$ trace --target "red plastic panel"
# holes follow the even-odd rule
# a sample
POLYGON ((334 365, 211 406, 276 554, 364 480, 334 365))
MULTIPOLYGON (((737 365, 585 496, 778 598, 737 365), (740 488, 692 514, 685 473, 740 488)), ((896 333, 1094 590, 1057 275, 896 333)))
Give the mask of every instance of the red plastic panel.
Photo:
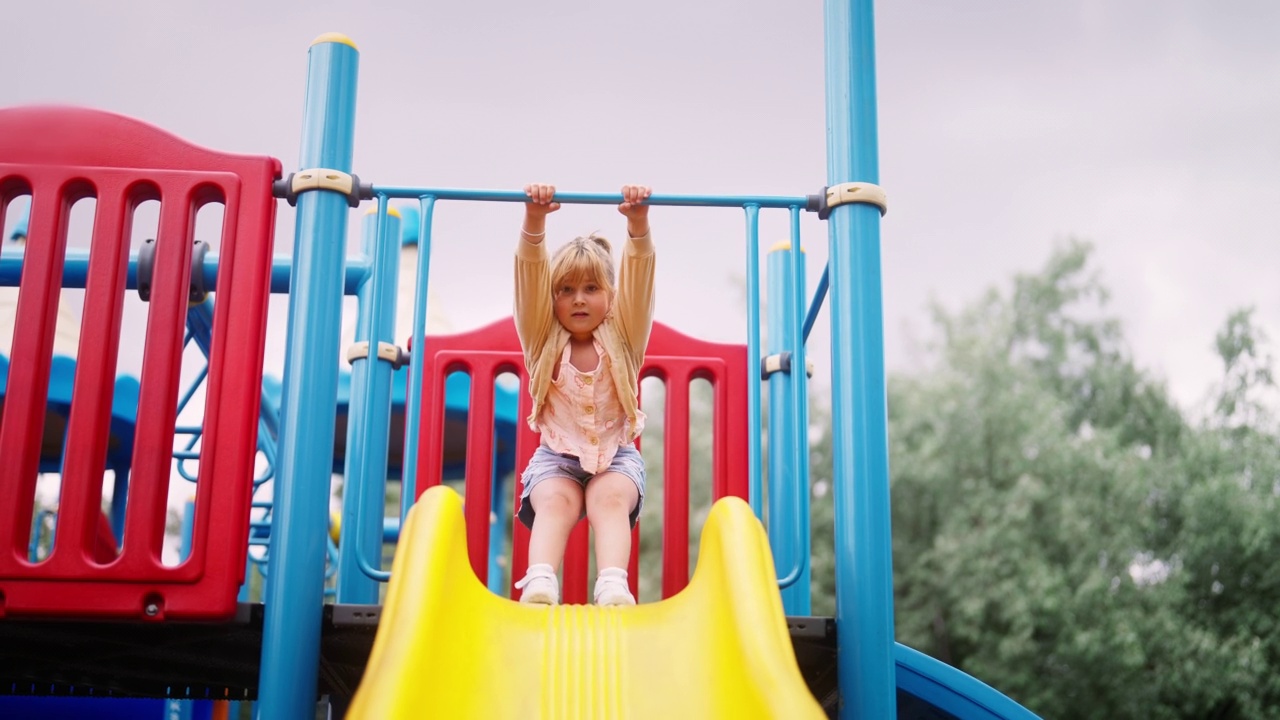
POLYGON ((270 183, 280 176, 280 162, 272 158, 212 152, 138 120, 94 110, 64 107, 29 107, 0 110, 0 214, 14 197, 30 193, 32 201, 7 394, 0 429, 0 571, 0 614, 215 619, 232 615, 244 567, 261 382, 275 212, 270 183), (167 568, 161 561, 196 211, 211 201, 225 204, 222 234, 214 243, 220 259, 191 553, 181 565, 167 568), (27 562, 27 543, 71 204, 84 197, 97 198, 71 412, 66 439, 58 527, 52 554, 38 565, 27 562), (119 556, 105 564, 94 555, 114 383, 123 312, 133 210, 148 199, 161 202, 153 280, 146 326, 140 396, 123 542, 119 556))
MULTIPOLYGON (((714 391, 713 468, 713 497, 747 496, 747 361, 746 346, 705 342, 686 336, 658 322, 654 325, 641 377, 659 377, 667 383, 664 466, 665 490, 663 557, 663 598, 682 590, 688 579, 688 510, 689 382, 694 379, 708 379, 714 391)), ((493 384, 499 374, 515 373, 520 379, 515 468, 521 473, 540 441, 524 421, 531 409, 523 358, 513 320, 508 318, 470 332, 426 338, 418 480, 417 493, 442 482, 446 379, 451 372, 464 372, 471 376, 471 401, 468 419, 465 489, 469 557, 477 576, 486 582, 492 483, 492 429, 494 421, 493 384)), ((565 557, 563 601, 582 604, 588 600, 588 529, 585 520, 573 530, 565 557)), ((528 531, 515 520, 513 536, 512 578, 520 579, 527 568, 528 531)), ((629 575, 633 592, 638 592, 637 552, 632 553, 629 575)), ((632 539, 638 548, 638 531, 632 539)))

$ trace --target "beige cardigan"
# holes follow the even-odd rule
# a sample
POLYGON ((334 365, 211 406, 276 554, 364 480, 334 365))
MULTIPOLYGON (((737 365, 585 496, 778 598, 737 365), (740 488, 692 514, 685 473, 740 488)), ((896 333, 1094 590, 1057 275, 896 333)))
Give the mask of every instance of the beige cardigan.
MULTIPOLYGON (((605 349, 605 361, 609 365, 619 399, 633 428, 637 425, 638 399, 638 374, 643 361, 652 325, 654 301, 654 277, 655 255, 651 236, 647 234, 639 238, 630 238, 624 246, 618 277, 617 293, 611 311, 592 335, 605 349)), ((537 431, 537 421, 551 384, 555 366, 570 338, 569 332, 555 319, 550 274, 550 262, 545 243, 530 243, 522 237, 519 241, 515 259, 515 320, 529 376, 529 391, 533 401, 532 411, 526 421, 537 431)))

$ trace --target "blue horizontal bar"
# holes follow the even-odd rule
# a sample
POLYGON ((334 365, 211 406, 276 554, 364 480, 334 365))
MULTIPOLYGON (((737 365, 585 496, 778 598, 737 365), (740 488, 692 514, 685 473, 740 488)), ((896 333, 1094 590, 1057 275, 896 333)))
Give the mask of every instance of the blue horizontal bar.
MULTIPOLYGON (((737 196, 652 194, 646 203, 655 206, 683 206, 740 208, 753 205, 763 208, 808 208, 810 199, 806 196, 737 196)), ((514 202, 526 202, 528 198, 522 190, 491 190, 378 186, 374 185, 373 194, 400 199, 417 199, 428 196, 441 200, 514 202)), ((553 199, 561 203, 617 205, 624 200, 620 193, 557 192, 553 199)))
MULTIPOLYGON (((89 252, 81 248, 67 248, 64 264, 62 287, 81 289, 86 286, 89 252)), ((355 295, 359 286, 369 274, 372 261, 360 255, 345 258, 344 294, 355 295)), ((12 287, 20 284, 23 253, 6 249, 0 256, 0 287, 12 287)), ((270 289, 272 293, 283 294, 289 292, 292 259, 288 256, 273 257, 270 289)), ((210 289, 216 286, 218 270, 218 255, 211 253, 205 257, 204 264, 205 287, 210 289)), ((136 290, 137 254, 131 254, 125 288, 136 290)))

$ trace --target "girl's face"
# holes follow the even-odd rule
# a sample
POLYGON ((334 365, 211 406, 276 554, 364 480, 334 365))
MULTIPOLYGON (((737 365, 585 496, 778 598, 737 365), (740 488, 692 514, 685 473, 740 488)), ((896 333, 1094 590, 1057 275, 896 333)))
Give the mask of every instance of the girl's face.
POLYGON ((553 289, 554 297, 554 313, 556 318, 570 333, 573 338, 581 341, 590 339, 593 331, 602 323, 610 308, 610 300, 608 292, 593 279, 582 278, 578 279, 566 279, 553 289))

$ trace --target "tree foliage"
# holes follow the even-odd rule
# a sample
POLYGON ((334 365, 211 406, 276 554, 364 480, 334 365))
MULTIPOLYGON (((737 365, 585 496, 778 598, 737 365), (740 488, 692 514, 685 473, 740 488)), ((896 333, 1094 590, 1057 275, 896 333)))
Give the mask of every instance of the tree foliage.
MULTIPOLYGON (((1268 401, 1274 386, 1264 338, 1247 309, 1232 314, 1215 341, 1225 369, 1208 416, 1192 421, 1179 409, 1160 380, 1136 365, 1124 342, 1122 326, 1107 310, 1108 293, 1082 242, 1058 249, 1040 272, 1016 277, 1009 292, 991 291, 957 314, 934 308, 934 341, 924 370, 890 378, 888 390, 896 626, 898 640, 982 678, 1045 717, 1116 718, 1280 717, 1280 572, 1272 560, 1280 551, 1280 449, 1268 401)), ((815 498, 814 611, 833 608, 830 494, 815 498)), ((830 475, 830 437, 818 443, 813 459, 816 488, 830 475)))

